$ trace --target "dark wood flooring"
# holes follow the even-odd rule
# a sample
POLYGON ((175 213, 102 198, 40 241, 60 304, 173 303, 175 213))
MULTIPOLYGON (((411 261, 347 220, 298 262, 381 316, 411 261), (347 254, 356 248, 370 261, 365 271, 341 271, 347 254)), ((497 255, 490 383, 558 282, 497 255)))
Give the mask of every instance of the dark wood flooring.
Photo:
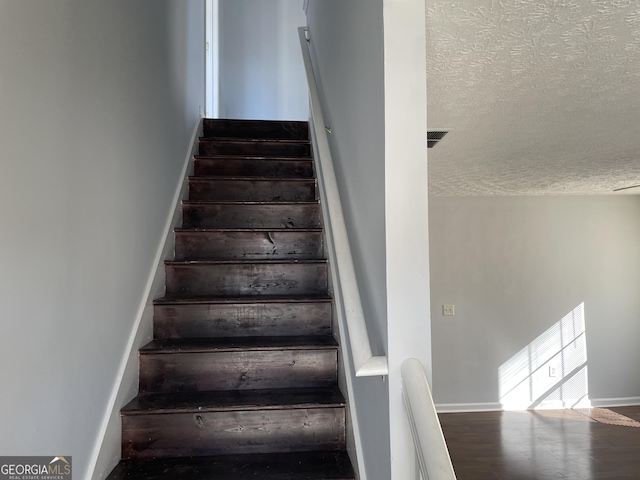
POLYGON ((458 480, 532 480, 559 479, 582 480, 605 479, 609 480, 640 479, 640 406, 604 409, 562 410, 507 412, 458 413, 439 415, 458 480))

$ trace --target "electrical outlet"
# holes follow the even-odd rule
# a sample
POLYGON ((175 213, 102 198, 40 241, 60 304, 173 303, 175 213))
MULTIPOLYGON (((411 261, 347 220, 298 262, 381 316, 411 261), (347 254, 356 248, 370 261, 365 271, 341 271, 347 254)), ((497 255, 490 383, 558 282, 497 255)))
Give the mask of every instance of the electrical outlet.
POLYGON ((555 366, 549 366, 549 377, 556 377, 557 375, 557 371, 555 366))
POLYGON ((455 314, 455 312, 454 305, 443 305, 443 315, 446 316, 454 316, 455 314))

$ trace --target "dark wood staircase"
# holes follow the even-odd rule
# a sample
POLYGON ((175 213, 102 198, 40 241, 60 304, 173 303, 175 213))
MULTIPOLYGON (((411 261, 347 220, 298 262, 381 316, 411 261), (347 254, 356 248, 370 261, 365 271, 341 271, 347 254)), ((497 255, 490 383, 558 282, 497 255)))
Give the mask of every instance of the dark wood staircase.
POLYGON ((355 478, 345 445, 346 406, 337 381, 338 345, 332 334, 332 306, 328 291, 328 269, 307 123, 289 122, 206 119, 189 187, 189 199, 183 202, 183 225, 175 231, 175 259, 166 262, 166 295, 154 304, 154 340, 139 350, 140 375, 138 396, 122 409, 122 460, 107 479, 183 479, 346 480, 355 478))

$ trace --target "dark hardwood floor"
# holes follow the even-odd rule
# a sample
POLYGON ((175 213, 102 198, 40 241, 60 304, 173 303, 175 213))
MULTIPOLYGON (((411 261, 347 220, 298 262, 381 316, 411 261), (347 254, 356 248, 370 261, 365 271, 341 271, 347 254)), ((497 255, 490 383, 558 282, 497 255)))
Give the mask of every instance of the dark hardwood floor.
POLYGON ((559 479, 582 480, 605 479, 609 480, 640 479, 640 406, 627 407, 562 410, 507 412, 457 413, 439 415, 458 480, 532 480, 559 479))

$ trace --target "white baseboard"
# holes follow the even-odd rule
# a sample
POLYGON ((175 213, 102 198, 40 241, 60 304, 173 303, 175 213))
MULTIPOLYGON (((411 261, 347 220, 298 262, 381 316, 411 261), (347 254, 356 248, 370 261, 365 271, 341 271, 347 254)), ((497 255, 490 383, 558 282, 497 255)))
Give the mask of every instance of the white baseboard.
MULTIPOLYGON (((436 409, 438 413, 453 413, 501 411, 505 410, 501 404, 497 403, 462 403, 440 404, 436 404, 436 409)), ((631 406, 640 405, 640 397, 624 397, 620 398, 612 398, 590 399, 591 407, 598 407, 602 408, 613 407, 631 406)), ((549 405, 545 408, 552 408, 552 405, 549 405)))
POLYGON ((179 226, 182 219, 181 200, 186 197, 188 189, 188 175, 193 172, 193 160, 198 148, 198 137, 202 135, 203 121, 201 117, 193 131, 179 181, 176 187, 172 204, 165 225, 165 236, 160 241, 139 308, 127 342, 110 397, 90 460, 88 472, 92 472, 91 479, 102 480, 118 462, 121 454, 121 430, 120 409, 137 394, 138 370, 138 349, 152 338, 153 300, 164 293, 164 261, 172 255, 174 244, 173 229, 179 226))
POLYGON ((503 410, 502 405, 496 402, 490 402, 486 403, 462 403, 440 404, 435 405, 437 413, 450 413, 473 412, 478 412, 499 411, 503 410))
POLYGON ((610 407, 633 406, 640 405, 640 397, 623 397, 621 398, 611 398, 591 399, 591 403, 592 407, 610 407))

